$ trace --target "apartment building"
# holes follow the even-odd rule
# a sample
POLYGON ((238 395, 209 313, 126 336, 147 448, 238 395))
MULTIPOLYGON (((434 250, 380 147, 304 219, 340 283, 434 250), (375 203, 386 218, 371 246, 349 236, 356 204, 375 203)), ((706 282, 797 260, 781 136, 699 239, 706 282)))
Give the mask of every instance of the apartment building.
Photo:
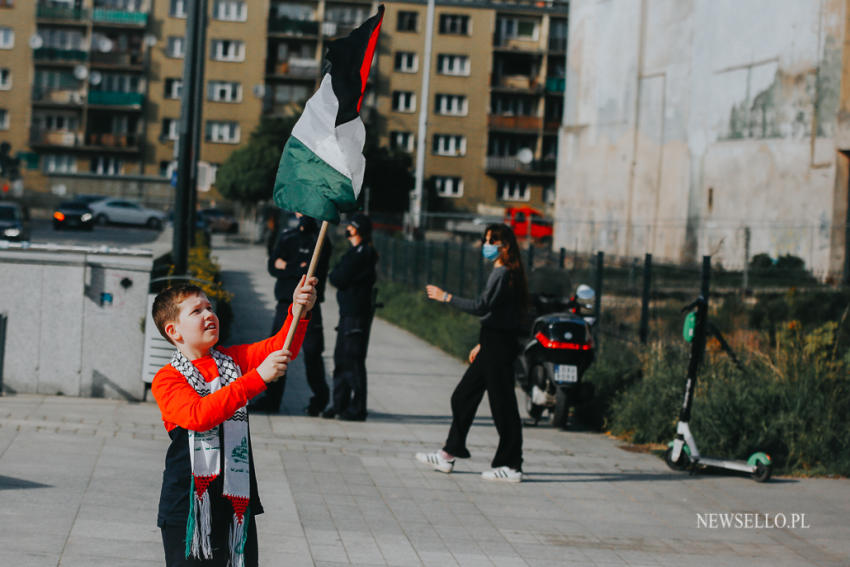
POLYGON ((421 100, 422 74, 425 68, 426 6, 420 2, 388 2, 378 66, 380 78, 377 96, 378 124, 382 143, 415 153, 420 105, 426 105, 428 114, 424 169, 428 191, 427 211, 475 211, 481 205, 531 204, 548 210, 554 202, 555 161, 557 153, 557 136, 563 110, 567 20, 567 2, 437 2, 434 16, 428 100, 421 100))
MULTIPOLYGON (((421 100, 426 18, 425 2, 403 0, 387 2, 379 49, 364 102, 363 117, 383 143, 415 154, 419 110, 424 103, 428 111, 425 165, 428 210, 475 211, 480 204, 497 205, 528 203, 542 208, 553 201, 557 128, 562 116, 566 52, 567 4, 561 0, 535 2, 437 1, 428 100, 421 100)), ((0 0, 0 141, 8 141, 23 160, 26 187, 44 191, 55 188, 55 178, 84 174, 90 186, 101 176, 112 181, 126 176, 167 185, 176 165, 175 148, 181 106, 187 0, 0 0)), ((371 0, 208 0, 205 53, 199 184, 203 190, 214 183, 216 168, 247 138, 264 116, 293 115, 316 89, 326 42, 346 34, 375 12, 378 3, 371 0)))

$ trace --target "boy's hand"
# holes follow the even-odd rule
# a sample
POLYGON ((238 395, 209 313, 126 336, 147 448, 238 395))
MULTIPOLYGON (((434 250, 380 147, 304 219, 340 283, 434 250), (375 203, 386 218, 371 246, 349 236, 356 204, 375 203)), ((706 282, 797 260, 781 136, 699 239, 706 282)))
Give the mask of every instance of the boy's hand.
POLYGON ((287 350, 282 349, 271 352, 257 368, 257 371, 263 380, 267 384, 276 380, 286 372, 291 353, 287 350))
POLYGON ((314 276, 307 282, 305 274, 301 279, 293 294, 293 303, 302 305, 304 313, 309 312, 315 304, 317 296, 316 293, 316 287, 318 284, 318 279, 314 276))
POLYGON ((478 344, 476 346, 472 348, 468 356, 468 360, 470 364, 472 364, 476 358, 480 350, 481 346, 482 345, 478 344))

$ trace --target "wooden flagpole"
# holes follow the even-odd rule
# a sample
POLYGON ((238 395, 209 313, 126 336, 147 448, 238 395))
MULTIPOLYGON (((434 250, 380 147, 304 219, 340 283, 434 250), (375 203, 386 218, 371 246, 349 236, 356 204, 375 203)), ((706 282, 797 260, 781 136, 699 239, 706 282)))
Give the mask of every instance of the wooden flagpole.
MULTIPOLYGON (((323 221, 320 230, 306 276, 307 281, 313 277, 321 252, 329 224, 329 221, 323 221)), ((284 343, 283 349, 288 350, 291 345, 298 323, 301 319, 303 308, 302 304, 293 304, 292 312, 293 314, 292 323, 289 328, 284 343)))

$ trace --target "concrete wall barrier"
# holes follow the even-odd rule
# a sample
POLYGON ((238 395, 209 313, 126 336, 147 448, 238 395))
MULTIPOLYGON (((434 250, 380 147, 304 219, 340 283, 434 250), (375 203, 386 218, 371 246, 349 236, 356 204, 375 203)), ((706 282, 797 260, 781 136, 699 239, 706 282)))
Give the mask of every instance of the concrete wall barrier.
POLYGON ((145 387, 142 378, 143 333, 153 252, 146 250, 97 248, 71 246, 0 244, 0 311, 8 314, 3 380, 3 391, 143 400, 145 387))

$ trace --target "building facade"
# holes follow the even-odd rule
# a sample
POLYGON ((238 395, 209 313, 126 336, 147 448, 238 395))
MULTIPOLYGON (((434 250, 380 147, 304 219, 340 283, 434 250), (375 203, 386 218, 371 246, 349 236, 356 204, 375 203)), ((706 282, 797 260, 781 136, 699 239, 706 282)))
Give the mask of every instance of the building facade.
MULTIPOLYGON (((423 104, 428 111, 424 167, 429 199, 425 210, 476 212, 480 205, 529 204, 543 208, 554 203, 555 163, 566 73, 567 3, 560 0, 505 2, 441 0, 436 3, 430 66, 425 64, 426 3, 416 0, 389 1, 362 115, 382 144, 416 155, 419 112, 423 104), (430 91, 426 101, 421 98, 424 68, 429 67, 430 91)), ((21 156, 24 182, 28 189, 63 193, 70 178, 86 179, 67 192, 100 185, 110 192, 124 177, 138 184, 153 180, 166 185, 176 166, 175 152, 181 105, 187 0, 0 0, 0 37, 0 141, 9 141, 13 154, 21 156)), ((246 139, 264 117, 294 115, 317 87, 326 42, 345 35, 376 11, 377 3, 370 0, 209 0, 206 29, 199 188, 214 186, 215 170, 246 139)))
POLYGON ((741 268, 754 254, 796 255, 823 278, 848 278, 848 106, 848 1, 809 2, 756 0, 744 2, 642 0, 607 2, 573 0, 570 10, 566 108, 560 137, 554 246, 633 257, 651 253, 660 260, 696 263, 706 253, 725 268, 741 268))

